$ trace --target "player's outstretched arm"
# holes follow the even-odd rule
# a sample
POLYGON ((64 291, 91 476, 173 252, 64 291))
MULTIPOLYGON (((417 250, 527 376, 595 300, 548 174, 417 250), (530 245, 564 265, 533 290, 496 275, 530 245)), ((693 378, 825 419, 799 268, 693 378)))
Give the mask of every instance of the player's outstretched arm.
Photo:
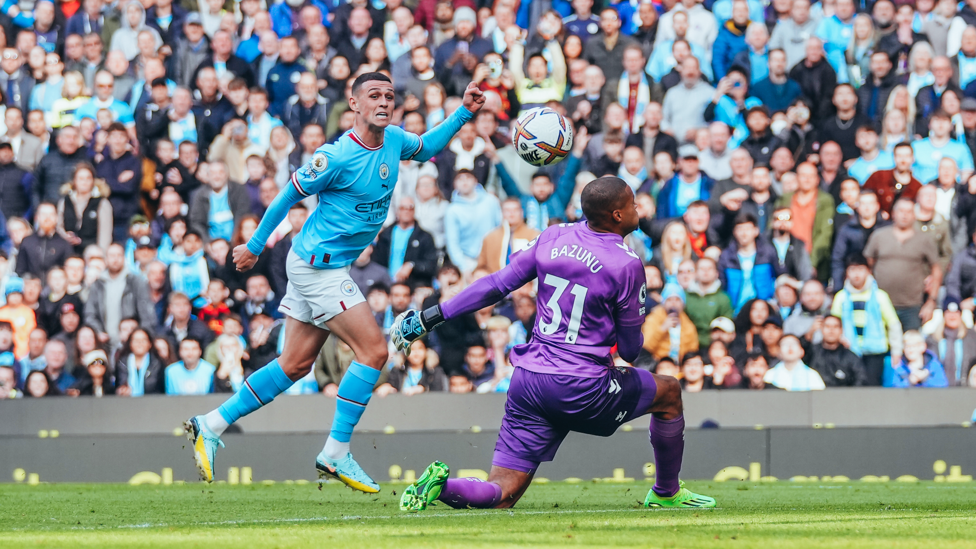
POLYGON ((420 136, 420 144, 415 153, 408 158, 422 162, 429 160, 444 149, 463 125, 474 118, 474 114, 480 110, 485 101, 484 95, 474 82, 471 82, 465 91, 462 106, 457 108, 448 119, 420 136))
POLYGON ((422 337, 436 326, 447 320, 471 313, 498 302, 512 291, 528 283, 537 276, 534 252, 534 246, 512 256, 512 262, 502 270, 478 280, 463 290, 455 297, 440 305, 435 305, 422 312, 410 310, 398 316, 390 330, 391 340, 398 350, 406 351, 412 342, 422 337))
POLYGON ((243 250, 240 246, 234 250, 234 261, 239 271, 246 271, 253 267, 271 235, 286 217, 291 207, 307 196, 298 191, 297 173, 295 173, 288 184, 282 189, 266 211, 257 229, 250 240, 246 244, 243 250))

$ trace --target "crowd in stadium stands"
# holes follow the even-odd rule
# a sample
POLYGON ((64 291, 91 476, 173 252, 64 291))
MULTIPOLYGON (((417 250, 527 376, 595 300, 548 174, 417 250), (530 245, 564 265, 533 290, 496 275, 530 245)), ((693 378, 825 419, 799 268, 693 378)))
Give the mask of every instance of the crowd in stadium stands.
MULTIPOLYGON (((295 205, 249 273, 235 270, 230 251, 250 238, 272 199, 317 148, 333 142, 353 125, 347 94, 356 75, 374 70, 391 74, 397 94, 394 122, 419 135, 457 109, 465 85, 474 80, 487 95, 487 107, 431 162, 402 161, 386 227, 350 270, 384 330, 400 312, 450 299, 473 280, 499 270, 550 224, 581 221, 580 189, 597 176, 619 175, 636 193, 641 225, 625 242, 646 264, 648 302, 643 354, 633 365, 680 378, 686 391, 727 388, 809 390, 840 386, 936 387, 976 385, 976 335, 973 330, 976 289, 976 0, 679 0, 385 0, 14 0, 0 5, 0 397, 229 393, 281 351, 284 322, 277 306, 288 285, 284 258, 317 199, 295 205), (537 171, 518 159, 508 135, 520 111, 545 105, 570 117, 578 129, 572 151, 564 161, 537 171)), ((537 308, 532 286, 517 290, 501 304, 441 325, 406 358, 394 353, 377 393, 505 392, 512 372, 508 352, 531 335, 537 308)), ((288 392, 334 395, 353 351, 331 337, 310 375, 288 392)))

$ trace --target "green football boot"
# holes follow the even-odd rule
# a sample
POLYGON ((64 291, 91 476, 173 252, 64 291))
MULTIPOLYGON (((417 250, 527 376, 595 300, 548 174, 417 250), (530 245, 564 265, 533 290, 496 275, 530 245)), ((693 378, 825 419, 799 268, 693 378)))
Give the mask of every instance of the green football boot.
POLYGON ((658 495, 653 489, 649 490, 644 502, 644 506, 650 508, 681 508, 685 509, 700 508, 716 508, 716 502, 714 498, 694 493, 684 487, 684 481, 679 482, 680 488, 676 494, 670 497, 663 497, 658 495))
POLYGON ((404 490, 400 502, 400 509, 404 511, 423 511, 439 497, 450 473, 449 467, 442 462, 436 461, 429 465, 419 479, 404 490))

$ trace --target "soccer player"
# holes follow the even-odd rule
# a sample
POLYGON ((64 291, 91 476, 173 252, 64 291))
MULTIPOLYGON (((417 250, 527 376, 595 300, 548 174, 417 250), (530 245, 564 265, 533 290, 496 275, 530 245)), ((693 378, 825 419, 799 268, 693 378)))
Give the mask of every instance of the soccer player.
POLYGON ((315 358, 331 333, 351 346, 358 360, 353 362, 339 384, 336 411, 330 435, 315 464, 321 476, 331 476, 353 488, 368 493, 376 493, 381 488, 362 470, 348 449, 351 435, 370 399, 375 384, 388 358, 387 344, 363 296, 349 274, 350 266, 376 237, 386 219, 401 160, 426 161, 441 151, 455 134, 483 106, 485 98, 474 82, 465 89, 462 106, 440 125, 419 137, 389 124, 394 111, 394 88, 389 77, 376 72, 363 74, 354 81, 351 91, 350 108, 355 114, 354 126, 334 143, 319 148, 270 205, 251 241, 234 249, 233 260, 239 272, 252 268, 274 229, 283 221, 291 206, 316 193, 319 203, 293 242, 286 262, 289 282, 279 310, 287 315, 284 351, 280 357, 249 376, 240 391, 211 413, 189 419, 184 424, 202 479, 213 481, 214 461, 221 434, 238 419, 269 403, 310 371, 315 358))
POLYGON ((624 422, 651 412, 650 435, 657 468, 656 482, 645 498, 645 506, 683 508, 715 507, 715 499, 690 492, 678 480, 684 446, 681 389, 675 377, 655 375, 637 368, 615 368, 610 352, 615 343, 623 360, 633 361, 641 350, 646 291, 643 266, 638 256, 625 245, 622 238, 636 229, 639 221, 633 192, 621 178, 606 176, 589 183, 582 192, 582 209, 587 222, 549 227, 524 251, 512 255, 509 266, 474 283, 456 297, 419 313, 411 309, 398 317, 391 330, 392 342, 401 350, 439 324, 497 302, 514 289, 538 278, 538 315, 530 342, 513 348, 510 361, 516 366, 508 394, 508 399, 487 482, 471 478, 449 479, 449 466, 435 460, 418 480, 404 491, 400 502, 402 510, 421 511, 437 498, 455 508, 505 508, 513 506, 523 494, 541 462, 551 461, 565 436, 573 431, 608 437, 624 422))

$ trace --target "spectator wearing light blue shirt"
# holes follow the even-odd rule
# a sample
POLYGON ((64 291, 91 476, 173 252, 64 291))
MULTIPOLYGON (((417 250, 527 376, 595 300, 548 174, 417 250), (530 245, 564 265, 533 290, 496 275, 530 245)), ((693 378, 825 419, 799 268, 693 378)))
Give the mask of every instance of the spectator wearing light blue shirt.
POLYGON ((857 180, 862 186, 873 173, 879 170, 894 169, 894 158, 891 152, 879 150, 879 137, 876 128, 872 125, 864 125, 857 129, 855 140, 857 147, 862 153, 847 170, 849 175, 857 180))
POLYGON ((97 113, 104 108, 112 112, 112 119, 123 124, 128 128, 134 128, 135 124, 133 114, 129 106, 124 102, 114 98, 113 94, 115 78, 110 72, 103 70, 97 73, 95 77, 95 95, 86 103, 80 106, 75 113, 75 119, 80 120, 86 118, 97 120, 97 113))
POLYGON ((932 114, 929 124, 929 137, 912 143, 915 161, 912 169, 914 177, 923 184, 937 179, 939 163, 945 157, 952 158, 956 163, 961 173, 961 177, 963 181, 967 180, 974 170, 973 156, 967 145, 951 139, 952 125, 949 115, 944 111, 940 109, 932 114))
POLYGON ((834 15, 821 21, 817 28, 816 35, 823 40, 827 59, 836 72, 838 83, 847 83, 849 79, 846 62, 846 50, 849 45, 853 32, 854 5, 852 0, 837 0, 834 15))
POLYGON ((255 144, 263 155, 270 146, 270 137, 272 128, 284 125, 280 120, 271 116, 267 111, 269 104, 267 92, 263 89, 253 88, 250 92, 247 102, 249 115, 247 116, 248 136, 251 142, 255 144))
POLYGON ((200 341, 191 336, 187 336, 179 344, 179 355, 181 360, 168 366, 165 372, 166 395, 193 395, 208 394, 213 392, 216 367, 208 362, 202 359, 203 348, 200 341))

